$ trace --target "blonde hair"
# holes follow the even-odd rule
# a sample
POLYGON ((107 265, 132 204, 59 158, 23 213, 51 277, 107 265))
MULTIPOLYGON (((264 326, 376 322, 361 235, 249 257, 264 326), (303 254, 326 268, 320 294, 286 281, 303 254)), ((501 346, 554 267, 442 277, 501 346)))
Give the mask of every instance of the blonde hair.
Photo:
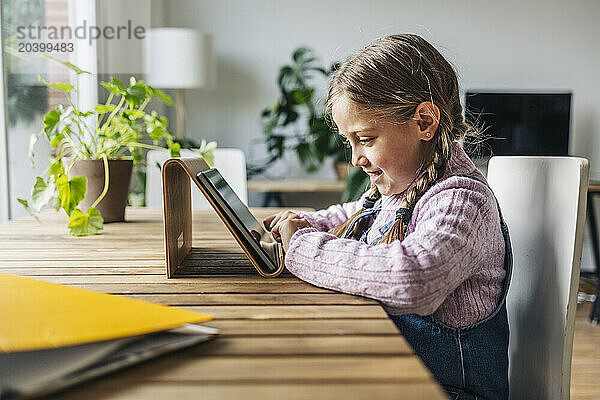
MULTIPOLYGON (((418 178, 415 185, 408 191, 393 225, 378 243, 390 243, 395 240, 403 240, 414 206, 421 197, 444 173, 451 156, 451 144, 466 135, 476 135, 475 131, 464 119, 461 106, 457 76, 452 66, 433 46, 420 36, 412 34, 400 34, 380 38, 349 59, 336 71, 331 80, 327 101, 327 109, 330 114, 334 103, 344 96, 374 117, 394 121, 403 122, 413 117, 418 105, 424 102, 430 102, 438 107, 440 114, 438 128, 432 140, 422 142, 426 149, 425 153, 429 155, 417 173, 418 178)), ((333 228, 329 232, 341 238, 350 226, 353 219, 365 210, 365 206, 345 222, 333 228)), ((364 230, 366 221, 357 224, 345 237, 354 237, 364 230)), ((368 196, 371 204, 381 196, 374 184, 372 185, 368 196)))

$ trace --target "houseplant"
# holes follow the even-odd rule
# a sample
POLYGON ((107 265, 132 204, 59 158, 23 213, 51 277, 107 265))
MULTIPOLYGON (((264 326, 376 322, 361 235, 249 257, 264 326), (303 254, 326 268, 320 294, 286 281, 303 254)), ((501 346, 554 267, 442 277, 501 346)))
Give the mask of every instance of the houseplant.
POLYGON ((328 78, 338 67, 337 63, 332 64, 329 68, 322 67, 311 49, 302 47, 293 51, 291 63, 280 68, 277 83, 279 91, 279 97, 271 106, 264 109, 261 114, 263 131, 267 154, 266 158, 255 164, 248 167, 248 172, 250 176, 262 173, 276 161, 282 157, 286 151, 295 151, 302 166, 309 173, 316 172, 322 164, 326 157, 331 157, 334 161, 347 163, 349 158, 345 148, 334 131, 331 123, 325 114, 324 105, 318 102, 315 95, 316 90, 314 82, 316 78, 328 78))
POLYGON ((369 177, 359 168, 351 168, 349 161, 352 153, 341 143, 329 115, 325 114, 323 104, 316 99, 314 81, 317 77, 329 78, 333 72, 339 68, 339 63, 333 63, 328 69, 320 66, 312 50, 303 47, 293 51, 291 64, 282 66, 279 71, 277 82, 280 95, 275 103, 262 111, 262 124, 267 153, 266 159, 259 163, 248 167, 249 177, 263 172, 288 151, 295 151, 304 169, 309 173, 317 171, 327 157, 333 159, 338 177, 346 180, 346 187, 342 197, 343 202, 357 200, 364 192, 369 184, 369 177))
POLYGON ((163 148, 160 144, 165 144, 170 150, 172 156, 178 156, 180 146, 167 128, 167 119, 158 115, 155 111, 149 113, 144 110, 151 99, 156 98, 165 103, 172 104, 172 100, 162 92, 132 77, 128 87, 114 77, 110 82, 101 83, 110 93, 106 103, 96 105, 93 110, 81 110, 73 101, 71 92, 79 93, 78 83, 80 75, 89 73, 72 64, 48 57, 67 67, 76 74, 76 84, 50 83, 39 77, 40 81, 46 86, 63 91, 70 105, 66 108, 59 105, 44 116, 42 130, 37 134, 32 134, 30 145, 30 157, 33 163, 33 145, 44 136, 49 142, 53 152, 48 167, 41 176, 37 176, 29 199, 17 199, 33 216, 48 205, 58 211, 62 208, 69 218, 68 225, 71 234, 77 236, 94 234, 103 228, 105 216, 99 204, 109 195, 110 183, 118 164, 128 164, 124 169, 128 175, 112 189, 126 193, 121 206, 124 210, 131 172, 131 165, 143 160, 141 149, 163 148), (101 186, 92 197, 88 178, 73 173, 90 167, 75 166, 83 162, 92 162, 100 171, 89 176, 101 176, 101 186))

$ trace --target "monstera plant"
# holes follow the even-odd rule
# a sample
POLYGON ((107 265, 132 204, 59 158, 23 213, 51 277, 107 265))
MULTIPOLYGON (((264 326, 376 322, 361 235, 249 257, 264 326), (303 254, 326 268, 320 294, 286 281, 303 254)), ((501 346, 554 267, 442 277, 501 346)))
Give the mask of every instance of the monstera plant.
POLYGON ((249 166, 248 171, 251 176, 263 172, 288 151, 294 151, 304 169, 308 172, 316 172, 327 156, 337 161, 347 162, 347 151, 335 133, 325 114, 324 105, 316 99, 315 79, 320 78, 328 78, 337 68, 339 64, 335 63, 328 68, 321 66, 313 51, 305 46, 295 50, 291 57, 291 63, 281 67, 278 74, 277 83, 279 91, 279 97, 272 105, 264 109, 261 114, 264 139, 266 146, 267 156, 265 160, 249 166))
POLYGON ((327 158, 333 159, 339 177, 346 180, 346 187, 341 201, 350 201, 358 199, 364 192, 369 183, 369 177, 359 168, 351 168, 348 162, 351 156, 350 151, 341 143, 330 118, 325 112, 324 99, 317 99, 315 81, 319 78, 328 79, 339 67, 339 63, 334 63, 328 68, 321 66, 312 49, 301 47, 292 52, 291 63, 280 67, 277 82, 280 96, 273 104, 262 111, 263 138, 266 145, 267 156, 265 160, 248 167, 249 177, 264 172, 287 151, 294 151, 303 167, 308 173, 316 172, 327 158))

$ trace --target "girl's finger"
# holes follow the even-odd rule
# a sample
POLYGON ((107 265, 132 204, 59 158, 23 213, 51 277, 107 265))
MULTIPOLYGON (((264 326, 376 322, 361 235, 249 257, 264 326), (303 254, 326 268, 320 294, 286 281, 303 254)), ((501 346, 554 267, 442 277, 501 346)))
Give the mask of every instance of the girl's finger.
POLYGON ((281 218, 282 211, 278 213, 270 216, 265 219, 264 222, 265 227, 267 230, 271 230, 278 222, 281 218))
MULTIPOLYGON (((274 237, 279 238, 281 237, 281 227, 293 218, 288 215, 285 215, 286 218, 282 218, 275 224, 271 230, 271 234, 272 233, 274 237)), ((293 213, 288 213, 294 215, 296 215, 293 213)))
POLYGON ((277 222, 279 223, 274 224, 271 229, 271 233, 275 236, 279 236, 280 234, 280 230, 281 222, 277 222))
POLYGON ((264 219, 263 222, 264 227, 268 230, 271 230, 271 224, 274 219, 275 219, 276 215, 276 214, 269 216, 264 219))
POLYGON ((299 217, 294 213, 288 210, 279 213, 273 216, 273 217, 269 222, 269 226, 265 226, 267 227, 267 229, 271 230, 279 223, 284 220, 292 218, 299 217))
POLYGON ((274 239, 279 242, 281 241, 281 236, 279 230, 279 225, 277 225, 271 229, 271 233, 274 239))
POLYGON ((276 214, 274 219, 271 222, 271 228, 272 228, 279 223, 279 222, 282 218, 282 216, 283 212, 279 212, 281 213, 276 214))

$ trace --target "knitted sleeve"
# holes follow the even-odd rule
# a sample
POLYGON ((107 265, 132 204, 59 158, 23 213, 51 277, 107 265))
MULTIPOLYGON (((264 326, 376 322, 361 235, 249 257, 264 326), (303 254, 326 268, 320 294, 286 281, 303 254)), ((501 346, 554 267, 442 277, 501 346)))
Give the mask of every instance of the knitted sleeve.
POLYGON ((319 231, 324 232, 344 222, 362 207, 362 203, 367 194, 364 194, 360 200, 353 202, 341 204, 333 205, 325 209, 313 212, 299 211, 291 210, 303 218, 304 218, 314 227, 319 231))
POLYGON ((296 232, 291 239, 285 262, 289 271, 301 279, 318 286, 374 299, 401 313, 414 313, 425 315, 432 314, 459 285, 478 271, 492 258, 490 253, 502 251, 504 243, 495 243, 502 240, 497 205, 491 192, 484 184, 476 183, 467 188, 435 185, 418 202, 409 225, 409 232, 403 241, 395 241, 389 244, 369 245, 352 239, 341 239, 313 228, 305 228, 296 232))

